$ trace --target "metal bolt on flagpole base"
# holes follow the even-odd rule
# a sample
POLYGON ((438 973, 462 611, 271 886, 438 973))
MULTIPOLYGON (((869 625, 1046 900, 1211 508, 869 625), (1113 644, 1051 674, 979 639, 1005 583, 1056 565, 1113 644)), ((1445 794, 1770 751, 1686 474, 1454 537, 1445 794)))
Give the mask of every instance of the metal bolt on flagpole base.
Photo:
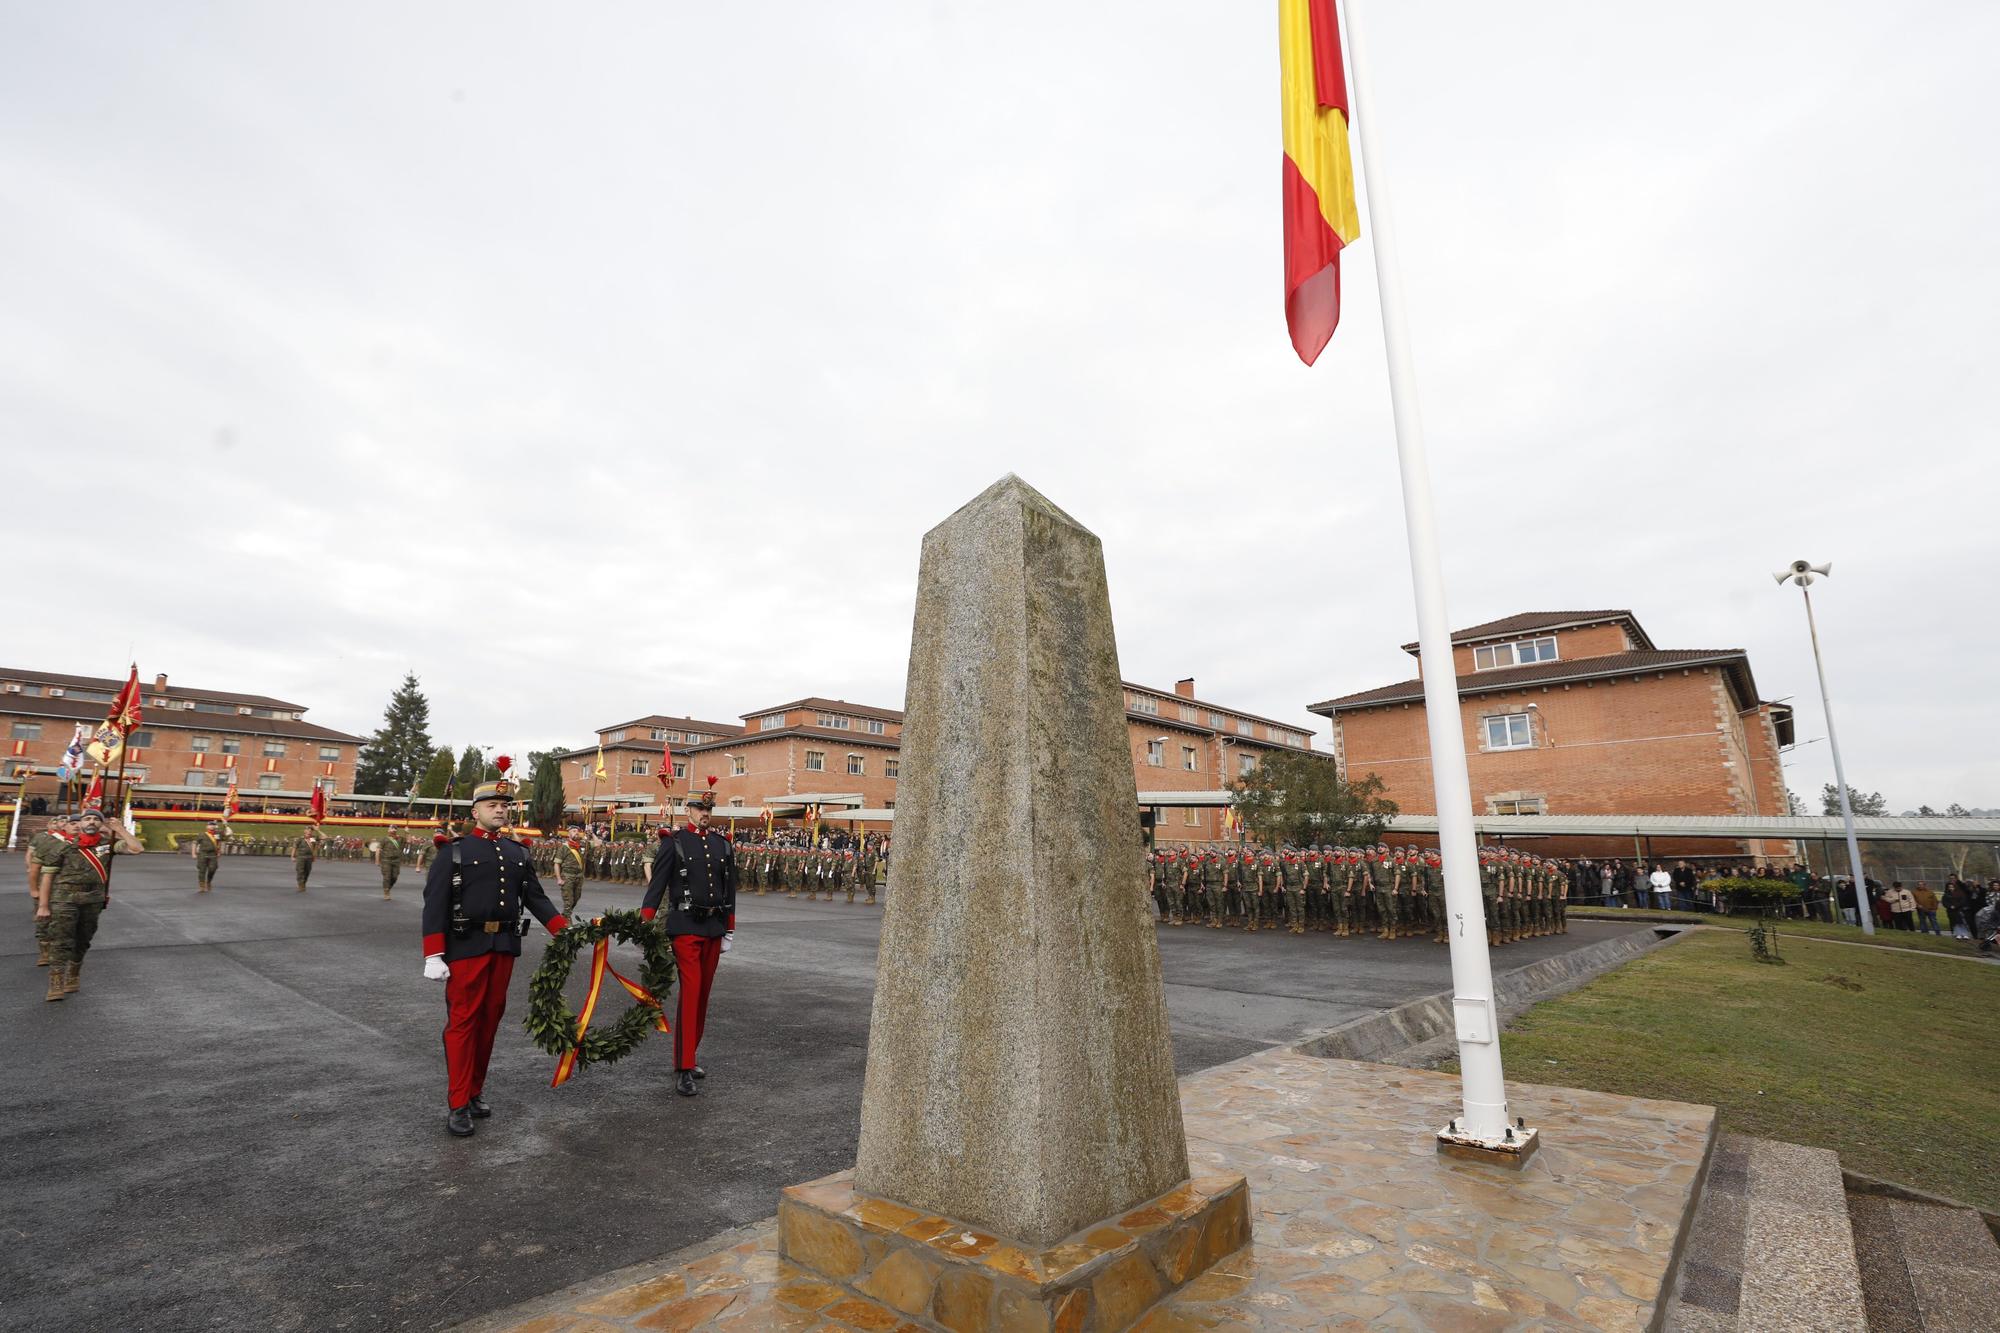
POLYGON ((1540 1144, 1539 1129, 1525 1127, 1509 1129, 1498 1143, 1457 1132, 1454 1121, 1437 1133, 1437 1151, 1441 1155, 1519 1170, 1534 1155, 1540 1144))

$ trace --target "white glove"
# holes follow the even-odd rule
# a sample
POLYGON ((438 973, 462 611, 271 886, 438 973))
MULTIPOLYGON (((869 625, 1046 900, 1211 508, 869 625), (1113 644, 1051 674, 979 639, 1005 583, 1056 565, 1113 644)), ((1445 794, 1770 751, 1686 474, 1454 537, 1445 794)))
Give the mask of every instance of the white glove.
POLYGON ((449 975, 449 969, 442 954, 426 956, 424 967, 424 977, 431 980, 445 980, 449 975))
POLYGON ((720 952, 725 954, 731 950, 733 939, 733 932, 727 932, 722 938, 720 952))

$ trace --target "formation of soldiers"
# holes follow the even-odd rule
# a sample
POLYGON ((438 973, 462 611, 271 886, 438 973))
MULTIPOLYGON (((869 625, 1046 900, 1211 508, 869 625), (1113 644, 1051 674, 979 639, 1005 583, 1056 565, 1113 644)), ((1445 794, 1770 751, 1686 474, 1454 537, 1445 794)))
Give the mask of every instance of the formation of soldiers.
MULTIPOLYGON (((1382 940, 1415 938, 1449 942, 1441 859, 1436 851, 1377 843, 1372 847, 1165 847, 1147 853, 1149 888, 1162 925, 1285 931, 1298 935, 1318 931, 1342 937, 1372 934, 1382 940)), ((1557 863, 1509 848, 1487 847, 1479 851, 1481 889, 1490 944, 1498 945, 1538 936, 1565 933, 1569 877, 1557 863)))
POLYGON ((871 841, 857 847, 814 847, 780 843, 741 843, 735 847, 739 892, 763 894, 781 893, 788 897, 816 901, 822 893, 828 902, 843 894, 848 905, 856 902, 857 893, 865 894, 865 905, 874 905, 886 861, 877 844, 871 841))

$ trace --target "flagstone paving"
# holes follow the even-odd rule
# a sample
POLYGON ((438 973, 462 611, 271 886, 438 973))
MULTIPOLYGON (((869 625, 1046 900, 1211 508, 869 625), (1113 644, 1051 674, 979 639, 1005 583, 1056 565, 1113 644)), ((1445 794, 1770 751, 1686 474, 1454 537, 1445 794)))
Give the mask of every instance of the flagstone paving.
MULTIPOLYGON (((1663 1290, 1715 1135, 1713 1108, 1514 1083, 1509 1105, 1543 1131, 1543 1148, 1519 1173, 1438 1156, 1430 1136, 1457 1108, 1457 1077, 1311 1056, 1279 1048, 1191 1076, 1180 1083, 1194 1173, 1240 1172, 1249 1180, 1254 1241, 1139 1320, 1143 1333, 1209 1329, 1644 1329, 1667 1299, 1663 1290)), ((731 1235, 717 1248, 619 1274, 465 1326, 486 1333, 607 1333, 611 1330, 852 1330, 898 1333, 919 1329, 889 1306, 858 1300, 779 1259, 775 1220, 731 1235)), ((1030 1316, 993 1333, 1048 1329, 1030 1316)))

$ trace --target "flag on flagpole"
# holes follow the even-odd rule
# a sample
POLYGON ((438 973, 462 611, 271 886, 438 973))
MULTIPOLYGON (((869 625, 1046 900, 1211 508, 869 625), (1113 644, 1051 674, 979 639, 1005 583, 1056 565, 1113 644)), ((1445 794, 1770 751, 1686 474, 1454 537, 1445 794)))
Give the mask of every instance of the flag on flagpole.
POLYGON ((98 727, 86 749, 101 767, 108 765, 118 754, 128 733, 138 726, 142 717, 140 691, 136 664, 132 664, 127 681, 113 698, 104 723, 98 727))
POLYGON ((232 774, 227 789, 224 803, 226 818, 233 818, 238 814, 239 808, 238 789, 232 774))
POLYGON ((1348 131, 1349 107, 1335 0, 1279 0, 1283 138, 1283 218, 1287 328, 1296 353, 1308 365, 1313 364, 1337 328, 1340 312, 1340 251, 1360 235, 1348 131))
POLYGON ((602 778, 606 776, 606 770, 602 743, 600 742, 596 755, 593 771, 593 777, 602 778))
POLYGON ((59 781, 65 784, 73 780, 83 766, 85 748, 90 735, 89 729, 82 723, 75 723, 72 738, 59 763, 58 772, 59 781))
POLYGON ((674 780, 673 769, 673 757, 670 740, 663 740, 663 755, 658 776, 661 784, 670 794, 674 780))
POLYGON ((326 795, 324 787, 315 784, 310 799, 311 814, 314 824, 323 823, 326 816, 326 795))

